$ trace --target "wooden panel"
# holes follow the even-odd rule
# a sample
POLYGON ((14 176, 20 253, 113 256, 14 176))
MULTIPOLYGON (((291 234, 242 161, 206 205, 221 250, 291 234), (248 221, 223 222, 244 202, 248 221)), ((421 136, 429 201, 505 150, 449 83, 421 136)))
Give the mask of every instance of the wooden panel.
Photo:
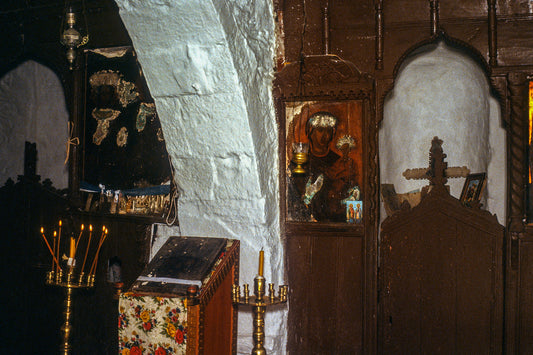
MULTIPOLYGON (((497 280, 495 272, 489 273, 495 263, 501 266, 501 260, 496 260, 497 254, 501 259, 501 254, 495 253, 503 246, 494 244, 495 239, 489 237, 468 225, 461 225, 457 231, 456 238, 457 244, 455 261, 457 267, 456 271, 457 283, 456 287, 457 305, 457 321, 456 336, 457 347, 462 354, 485 353, 491 353, 491 348, 496 340, 492 338, 494 330, 501 334, 502 328, 500 323, 497 330, 492 328, 496 316, 501 320, 501 315, 495 314, 492 305, 497 299, 494 293, 496 283, 500 284, 502 280, 497 280), (477 250, 477 254, 483 257, 476 258, 472 257, 472 250, 477 250), (486 346, 480 350, 479 344, 486 346)), ((500 299, 498 304, 502 304, 500 299)), ((501 296, 501 287, 499 292, 501 296)))
POLYGON ((520 286, 519 291, 518 318, 519 316, 518 329, 518 354, 529 354, 533 353, 533 299, 531 291, 533 288, 533 240, 520 241, 520 265, 519 280, 520 286))
POLYGON ((199 300, 200 306, 200 323, 198 329, 198 348, 196 354, 236 354, 237 322, 237 309, 232 302, 232 286, 239 283, 239 273, 238 269, 240 254, 240 242, 234 239, 226 252, 221 264, 215 266, 215 270, 207 283, 200 292, 199 300))
POLYGON ((380 341, 380 354, 408 353, 413 354, 497 354, 502 352, 503 318, 503 283, 502 272, 503 230, 496 221, 479 223, 479 216, 464 213, 472 211, 458 204, 446 203, 442 200, 426 197, 425 201, 410 212, 403 211, 401 216, 383 223, 381 254, 380 283, 383 296, 380 308, 380 327, 382 334, 380 341), (431 202, 439 206, 430 206, 431 202))
POLYGON ((357 354, 362 353, 363 319, 363 289, 362 274, 363 270, 362 237, 332 237, 300 236, 289 238, 287 242, 288 261, 290 270, 289 277, 289 293, 291 308, 289 316, 289 349, 293 352, 301 354, 322 354, 329 353, 342 354, 346 353, 357 354))
POLYGON ((410 244, 419 244, 418 238, 421 233, 414 229, 409 236, 405 235, 406 231, 398 229, 395 239, 386 234, 382 236, 381 263, 380 273, 389 277, 382 277, 381 282, 382 297, 380 314, 381 344, 380 354, 391 354, 400 353, 403 345, 401 342, 393 342, 392 339, 405 339, 405 343, 420 344, 419 333, 416 328, 418 324, 414 313, 403 306, 411 302, 418 304, 420 295, 420 282, 419 257, 416 248, 403 247, 406 241, 410 238, 410 244), (395 294, 393 298, 389 295, 398 289, 404 289, 409 291, 395 294), (404 251, 400 254, 396 253, 397 248, 404 251))
POLYGON ((286 243, 287 263, 287 268, 292 271, 288 272, 289 296, 289 300, 290 309, 288 323, 288 348, 297 353, 305 353, 306 337, 304 336, 309 326, 309 297, 306 285, 310 285, 311 275, 310 269, 311 259, 309 252, 311 250, 312 240, 308 237, 302 237, 300 238, 289 238, 286 243))
POLYGON ((355 354, 362 353, 363 319, 363 265, 362 238, 339 238, 336 251, 337 255, 336 261, 337 265, 336 289, 335 298, 336 305, 335 309, 336 319, 335 327, 337 339, 336 348, 336 354, 355 354))
MULTIPOLYGON (((426 230, 420 230, 419 243, 410 246, 418 249, 421 264, 419 265, 421 273, 420 284, 420 307, 419 314, 421 321, 419 330, 421 353, 446 354, 454 353, 454 321, 455 315, 454 308, 456 308, 454 291, 456 286, 455 273, 453 262, 454 246, 453 235, 456 227, 442 216, 436 216, 427 216, 436 222, 426 230), (426 239, 428 235, 433 237, 426 239)), ((409 307, 409 303, 403 306, 409 307)))
MULTIPOLYGON (((227 274, 218 288, 215 292, 211 300, 205 307, 204 320, 204 349, 203 354, 232 354, 234 351, 234 344, 235 340, 233 336, 233 327, 236 326, 236 319, 234 319, 234 315, 233 307, 227 307, 232 304, 231 294, 232 286, 234 282, 234 266, 227 274)), ((238 280, 234 283, 238 284, 238 280)))

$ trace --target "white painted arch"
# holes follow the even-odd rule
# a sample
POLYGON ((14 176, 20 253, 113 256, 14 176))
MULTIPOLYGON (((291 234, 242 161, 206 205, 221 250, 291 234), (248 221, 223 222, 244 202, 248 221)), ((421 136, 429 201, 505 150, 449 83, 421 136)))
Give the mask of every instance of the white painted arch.
MULTIPOLYGON (((430 142, 435 135, 443 140, 443 149, 447 157, 448 166, 467 166, 472 173, 487 172, 488 180, 484 204, 488 210, 497 215, 500 223, 505 224, 506 167, 505 162, 506 153, 505 132, 501 125, 501 111, 498 101, 491 94, 491 89, 485 72, 479 64, 464 52, 451 47, 441 42, 421 48, 408 56, 398 71, 393 90, 386 97, 384 107, 384 118, 381 126, 379 143, 381 183, 393 183, 398 193, 404 193, 419 189, 428 183, 420 180, 407 180, 401 175, 406 169, 427 167, 430 142)), ((448 179, 452 195, 459 198, 465 179, 448 179)))
MULTIPOLYGON (((265 278, 276 284, 284 284, 283 249, 279 230, 278 143, 271 82, 273 77, 274 55, 274 36, 273 5, 269 2, 236 0, 220 1, 184 0, 117 0, 121 17, 131 38, 156 106, 176 175, 175 180, 180 192, 178 215, 181 235, 227 237, 241 240, 241 254, 240 271, 241 283, 253 283, 257 268, 259 249, 265 250, 265 278)), ((286 309, 267 313, 266 347, 268 354, 284 354, 286 339, 286 309)), ((252 315, 242 310, 239 319, 238 353, 249 354, 252 348, 252 315)))

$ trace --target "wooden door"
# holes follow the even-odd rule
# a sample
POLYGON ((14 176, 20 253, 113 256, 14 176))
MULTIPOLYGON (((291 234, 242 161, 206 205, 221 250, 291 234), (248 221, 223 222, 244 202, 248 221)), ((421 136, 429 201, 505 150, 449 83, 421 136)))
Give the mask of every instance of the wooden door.
POLYGON ((387 218, 382 224, 379 279, 380 287, 379 322, 379 354, 501 354, 503 350, 503 261, 504 229, 489 212, 466 207, 447 193, 445 189, 427 195, 417 207, 399 212, 387 218))

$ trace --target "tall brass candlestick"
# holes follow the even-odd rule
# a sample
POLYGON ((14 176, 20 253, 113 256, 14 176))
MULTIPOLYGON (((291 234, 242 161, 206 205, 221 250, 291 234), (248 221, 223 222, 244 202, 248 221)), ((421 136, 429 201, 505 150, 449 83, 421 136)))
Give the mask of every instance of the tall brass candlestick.
POLYGON ((265 326, 264 317, 267 307, 273 305, 282 304, 287 302, 287 293, 288 287, 285 285, 280 286, 278 296, 275 296, 273 284, 269 284, 269 296, 265 298, 265 279, 263 276, 264 253, 261 249, 259 260, 259 273, 254 280, 254 296, 249 298, 248 291, 248 284, 244 285, 244 293, 241 297, 240 286, 233 284, 232 295, 232 300, 235 305, 247 305, 252 307, 253 321, 253 340, 254 346, 251 353, 253 355, 267 355, 264 345, 265 335, 265 326))
MULTIPOLYGON (((52 256, 52 261, 51 270, 47 273, 46 282, 47 285, 60 287, 65 289, 66 294, 63 313, 64 318, 64 322, 60 329, 62 336, 60 347, 60 354, 67 355, 71 354, 72 348, 70 340, 72 328, 71 320, 74 297, 74 290, 81 288, 89 289, 94 287, 95 274, 86 280, 83 279, 83 271, 85 264, 92 234, 92 225, 90 225, 90 233, 87 248, 85 251, 84 261, 78 276, 76 273, 76 265, 75 260, 76 252, 80 238, 84 228, 82 224, 80 233, 77 240, 73 237, 70 238, 70 243, 62 243, 68 246, 68 260, 65 269, 65 274, 63 273, 59 263, 59 255, 61 255, 59 235, 54 230, 53 249, 49 243, 45 236, 43 227, 41 227, 41 234, 52 256), (75 282, 76 277, 79 276, 79 280, 75 282)), ((100 240, 98 247, 98 253, 107 235, 107 228, 103 227, 105 233, 100 240)), ((93 270, 96 270, 96 265, 99 258, 96 257, 92 264, 93 270)), ((60 229, 62 224, 60 220, 60 229)))
POLYGON ((72 304, 72 293, 75 286, 71 283, 73 275, 73 266, 68 268, 67 280, 65 286, 66 296, 64 304, 65 308, 63 313, 64 317, 64 322, 60 329, 62 333, 62 342, 60 346, 60 353, 65 355, 69 355, 71 351, 70 338, 71 331, 72 327, 70 322, 72 311, 71 312, 72 304))

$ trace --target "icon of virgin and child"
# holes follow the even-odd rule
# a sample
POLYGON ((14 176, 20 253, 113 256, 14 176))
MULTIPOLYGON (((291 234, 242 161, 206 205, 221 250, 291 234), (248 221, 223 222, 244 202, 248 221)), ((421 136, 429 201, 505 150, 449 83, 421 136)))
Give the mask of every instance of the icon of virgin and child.
POLYGON ((288 216, 290 220, 299 221, 321 221, 354 223, 352 218, 347 218, 347 203, 361 200, 361 191, 359 187, 357 164, 350 154, 356 147, 356 139, 348 134, 338 134, 337 130, 340 120, 332 113, 325 111, 319 111, 309 116, 305 124, 305 133, 309 142, 308 161, 303 166, 305 172, 294 173, 295 163, 291 162, 288 166, 287 177, 287 198, 288 216))

